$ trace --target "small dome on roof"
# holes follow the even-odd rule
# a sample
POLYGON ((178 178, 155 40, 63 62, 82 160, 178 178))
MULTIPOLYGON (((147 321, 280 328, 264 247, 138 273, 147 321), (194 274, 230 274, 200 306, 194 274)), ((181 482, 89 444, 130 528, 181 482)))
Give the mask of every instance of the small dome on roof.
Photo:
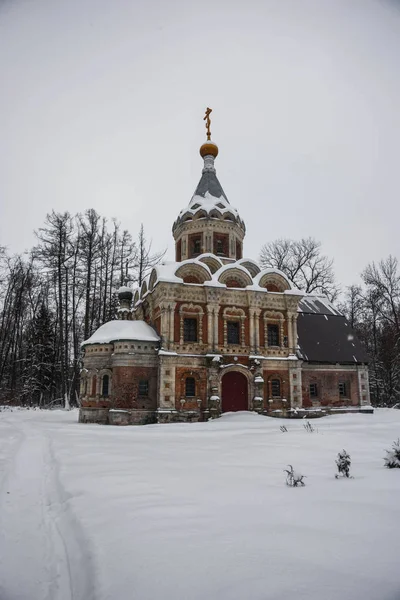
POLYGON ((212 156, 215 158, 217 157, 219 150, 218 151, 218 146, 210 140, 206 142, 200 147, 200 154, 203 158, 206 156, 212 156))
POLYGON ((106 323, 98 328, 89 339, 83 342, 82 346, 93 344, 106 344, 121 340, 138 341, 158 342, 160 338, 159 337, 153 328, 143 321, 137 320, 133 321, 125 320, 114 320, 106 323))
POLYGON ((117 293, 120 300, 131 300, 133 296, 133 292, 132 288, 126 286, 122 286, 118 289, 117 293))

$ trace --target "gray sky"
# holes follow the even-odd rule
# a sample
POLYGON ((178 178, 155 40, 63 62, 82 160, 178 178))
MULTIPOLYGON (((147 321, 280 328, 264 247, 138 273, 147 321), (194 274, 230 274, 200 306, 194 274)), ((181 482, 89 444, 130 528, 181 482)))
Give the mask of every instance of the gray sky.
POLYGON ((212 136, 221 151, 216 163, 218 177, 228 197, 247 224, 244 255, 257 259, 262 243, 276 238, 314 236, 322 242, 324 252, 334 258, 338 281, 344 285, 356 282, 367 263, 392 253, 400 258, 399 212, 400 74, 400 0, 201 0, 0 0, 0 242, 19 252, 34 244, 33 229, 40 227, 50 210, 77 212, 93 206, 102 216, 115 217, 135 235, 142 220, 155 248, 168 247, 168 257, 174 259, 171 226, 179 211, 188 203, 201 175, 202 161, 197 151, 205 138, 203 115, 206 106, 213 107, 212 136))

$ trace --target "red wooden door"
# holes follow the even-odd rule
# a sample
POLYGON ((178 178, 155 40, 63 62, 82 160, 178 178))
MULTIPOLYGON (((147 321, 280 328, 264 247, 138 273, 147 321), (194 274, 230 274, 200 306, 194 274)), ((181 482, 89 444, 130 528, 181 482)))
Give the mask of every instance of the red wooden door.
POLYGON ((225 374, 222 378, 222 412, 237 411, 248 410, 248 384, 247 379, 241 372, 232 371, 225 374))

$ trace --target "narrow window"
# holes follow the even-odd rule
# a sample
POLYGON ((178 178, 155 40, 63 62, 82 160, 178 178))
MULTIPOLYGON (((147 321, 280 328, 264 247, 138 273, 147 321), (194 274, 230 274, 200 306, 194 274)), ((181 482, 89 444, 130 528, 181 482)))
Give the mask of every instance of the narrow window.
POLYGON ((182 253, 182 244, 180 239, 177 243, 176 248, 176 261, 179 262, 181 261, 182 253))
POLYGON ((217 239, 216 247, 216 251, 217 255, 221 255, 224 254, 223 242, 221 239, 217 239))
POLYGON ((311 398, 315 398, 318 397, 318 391, 317 384, 315 383, 311 383, 309 386, 309 390, 310 396, 311 398))
POLYGON ((108 396, 109 394, 109 375, 104 375, 102 379, 102 396, 108 396))
POLYGON ((185 383, 185 396, 188 397, 194 397, 195 395, 196 388, 195 383, 195 379, 192 377, 187 377, 185 383))
POLYGON ((268 325, 268 331, 267 329, 268 337, 268 346, 279 346, 279 326, 277 325, 268 325))
POLYGON ((339 396, 342 397, 347 397, 347 391, 346 387, 347 387, 345 382, 339 382, 339 396))
POLYGON ((279 379, 272 379, 271 384, 271 393, 273 398, 280 398, 281 396, 281 383, 279 379))
POLYGON ((197 319, 195 318, 184 318, 184 341, 187 342, 197 342, 197 319))
POLYGON ((195 239, 193 243, 193 256, 199 255, 201 252, 201 240, 199 239, 195 239))
POLYGON ((96 396, 96 392, 97 382, 96 376, 93 376, 92 379, 92 396, 96 396))
POLYGON ((234 344, 239 345, 240 343, 240 323, 237 321, 228 321, 227 324, 227 340, 228 344, 234 344))
POLYGON ((138 389, 139 396, 148 396, 148 390, 149 386, 148 384, 148 380, 139 380, 139 384, 138 389))

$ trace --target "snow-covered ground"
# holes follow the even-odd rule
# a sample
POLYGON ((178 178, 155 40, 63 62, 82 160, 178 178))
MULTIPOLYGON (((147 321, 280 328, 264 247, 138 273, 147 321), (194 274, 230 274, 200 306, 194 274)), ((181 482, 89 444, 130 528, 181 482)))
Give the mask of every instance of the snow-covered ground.
POLYGON ((214 422, 199 424, 156 425, 124 428, 77 424, 77 412, 8 410, 0 413, 0 600, 265 600, 398 600, 400 596, 400 469, 390 470, 383 468, 384 452, 400 434, 400 410, 381 409, 372 415, 355 414, 332 416, 312 422, 319 432, 306 433, 302 421, 285 421, 289 431, 283 434, 279 428, 283 421, 246 413, 229 414, 214 422), (335 455, 344 448, 351 454, 353 480, 335 480, 335 455), (305 488, 287 488, 283 470, 289 463, 307 476, 305 488))

